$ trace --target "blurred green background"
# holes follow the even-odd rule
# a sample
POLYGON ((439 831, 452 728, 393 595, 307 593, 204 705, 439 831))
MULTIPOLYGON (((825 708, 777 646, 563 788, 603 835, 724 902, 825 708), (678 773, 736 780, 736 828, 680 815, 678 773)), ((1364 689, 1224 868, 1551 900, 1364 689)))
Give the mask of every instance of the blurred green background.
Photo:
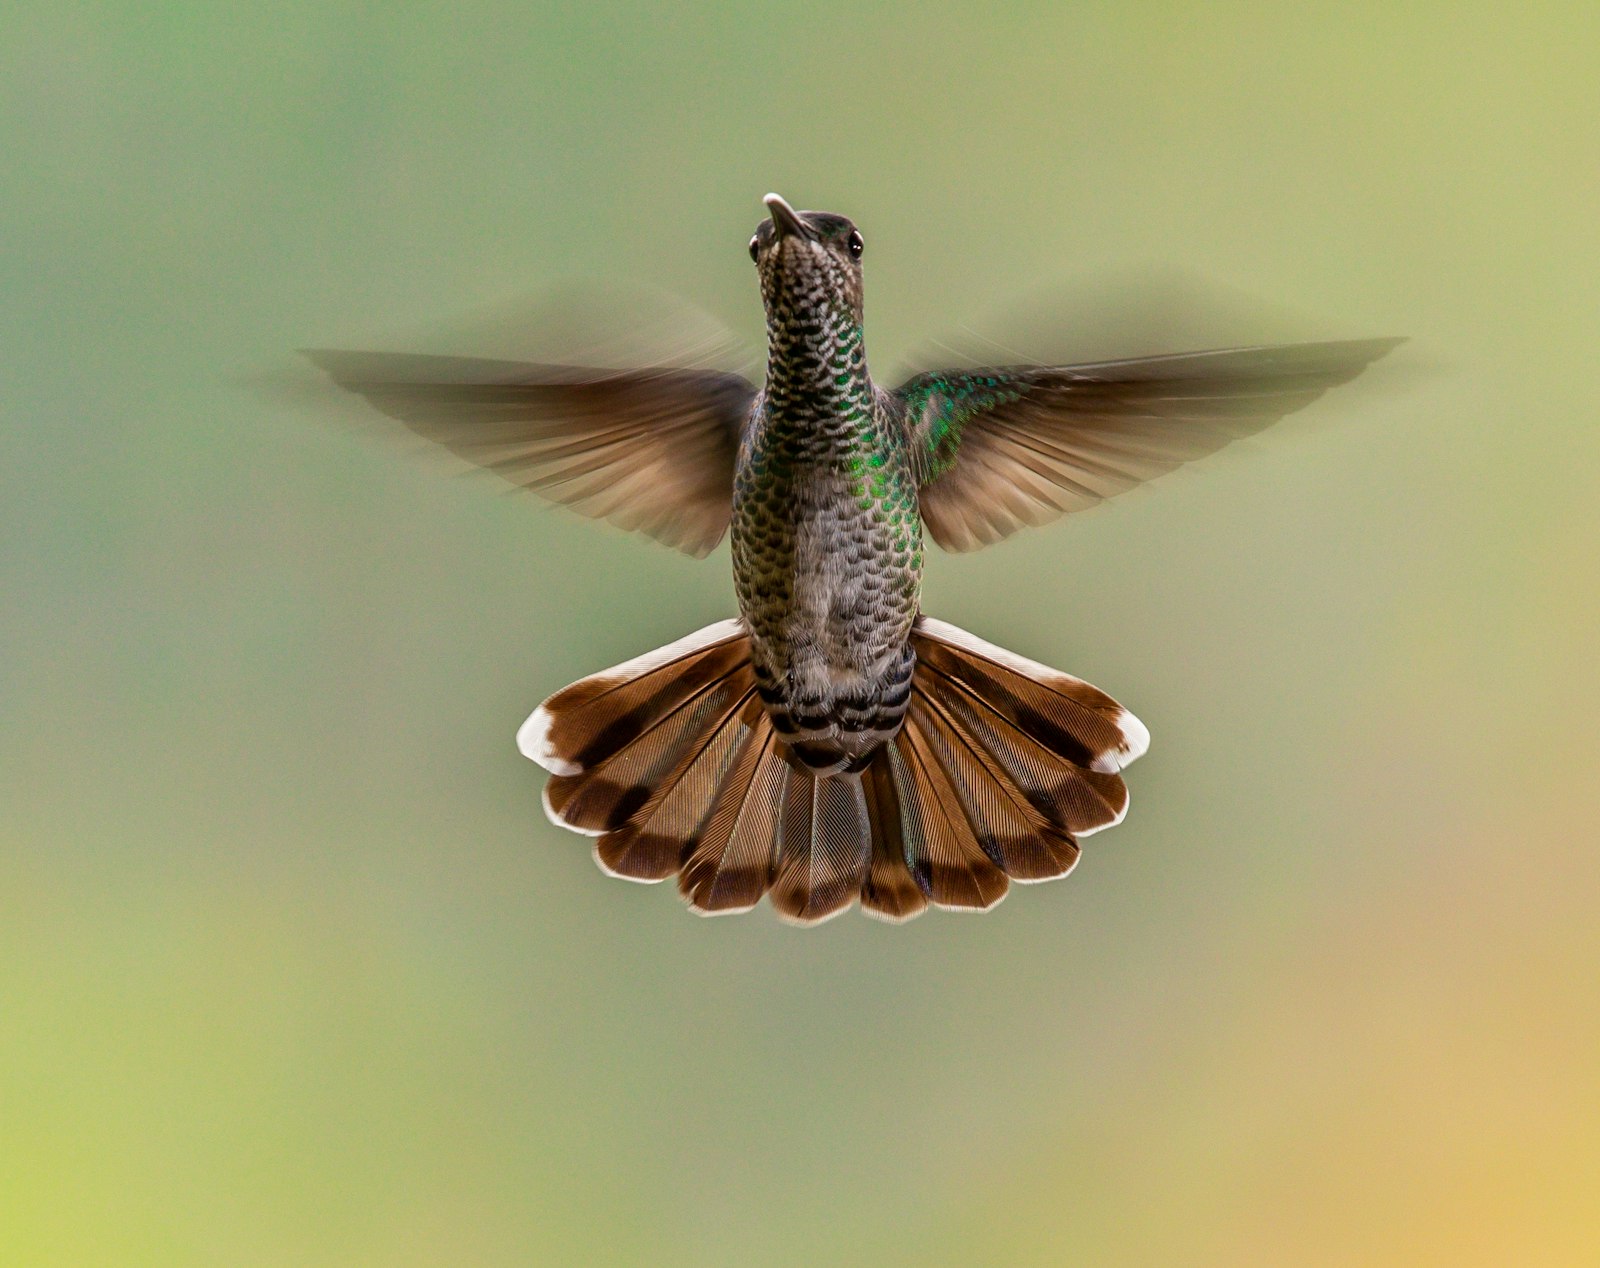
MULTIPOLYGON (((1600 667, 1600 385, 1600 10, 1591 5, 809 5, 20 3, 0 23, 0 1260, 8 1264, 339 1265, 598 1263, 1586 1264, 1600 1258, 1600 667), (546 692, 732 611, 725 548, 704 564, 433 467, 227 383, 304 345, 377 346, 572 282, 641 283, 685 295, 759 346, 761 317, 745 246, 765 190, 855 216, 868 238, 869 347, 880 369, 1043 282, 1172 265, 1304 315, 1320 335, 1410 334, 1414 375, 1381 371, 1236 453, 980 556, 932 560, 927 609, 1116 693, 1155 733, 1125 826, 1091 842, 1077 874, 976 919, 934 914, 898 930, 850 916, 808 934, 755 915, 705 923, 662 890, 604 881, 581 840, 548 825, 511 733, 546 692)), ((1113 354, 1091 311, 1062 314, 1080 344, 1113 354)))

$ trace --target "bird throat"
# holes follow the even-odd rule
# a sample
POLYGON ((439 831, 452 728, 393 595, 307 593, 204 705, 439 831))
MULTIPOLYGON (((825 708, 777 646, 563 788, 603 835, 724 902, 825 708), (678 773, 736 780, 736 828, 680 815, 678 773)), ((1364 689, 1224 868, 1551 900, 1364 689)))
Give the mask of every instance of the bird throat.
POLYGON ((768 363, 765 388, 767 423, 772 439, 791 442, 799 452, 795 456, 820 456, 821 452, 851 449, 873 439, 873 389, 867 368, 862 325, 851 312, 835 305, 785 305, 781 301, 768 311, 768 363))

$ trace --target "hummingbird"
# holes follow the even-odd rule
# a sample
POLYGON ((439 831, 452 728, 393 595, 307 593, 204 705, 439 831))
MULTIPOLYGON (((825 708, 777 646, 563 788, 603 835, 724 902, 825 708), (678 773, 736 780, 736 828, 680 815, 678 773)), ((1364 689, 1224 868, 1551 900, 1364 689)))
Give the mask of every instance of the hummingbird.
POLYGON ((765 896, 787 922, 817 924, 859 903, 866 914, 897 923, 934 908, 984 910, 1001 901, 1010 885, 1066 876, 1086 836, 1121 822, 1130 802, 1122 771, 1149 747, 1148 729, 1103 690, 921 612, 924 542, 968 552, 1112 496, 1257 431, 1355 376, 1402 341, 1377 339, 1234 348, 1066 366, 1004 365, 919 372, 891 389, 871 377, 864 340, 863 235, 844 215, 795 209, 775 192, 748 246, 765 308, 767 357, 763 383, 714 369, 659 366, 622 370, 357 352, 307 352, 334 382, 421 435, 539 495, 702 558, 729 535, 738 615, 570 685, 546 699, 517 731, 519 751, 549 772, 542 803, 554 823, 594 838, 594 858, 607 874, 644 883, 675 879, 690 909, 705 915, 749 911, 765 896))

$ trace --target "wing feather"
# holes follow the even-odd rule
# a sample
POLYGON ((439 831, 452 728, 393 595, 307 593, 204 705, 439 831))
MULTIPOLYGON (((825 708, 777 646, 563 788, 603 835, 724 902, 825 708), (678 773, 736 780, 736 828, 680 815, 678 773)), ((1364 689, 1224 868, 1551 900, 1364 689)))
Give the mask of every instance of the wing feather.
POLYGON ((305 354, 340 386, 364 397, 374 408, 470 462, 580 513, 640 532, 697 557, 708 553, 725 533, 731 516, 733 473, 741 429, 755 397, 755 388, 741 376, 711 370, 668 368, 617 371, 462 358, 317 350, 305 354))
POLYGON ((973 550, 1000 540, 1021 529, 1095 504, 1262 429, 1353 377, 1403 341, 1394 338, 1231 349, 1061 367, 1014 366, 924 373, 911 378, 894 393, 920 477, 922 515, 932 538, 947 550, 973 550))

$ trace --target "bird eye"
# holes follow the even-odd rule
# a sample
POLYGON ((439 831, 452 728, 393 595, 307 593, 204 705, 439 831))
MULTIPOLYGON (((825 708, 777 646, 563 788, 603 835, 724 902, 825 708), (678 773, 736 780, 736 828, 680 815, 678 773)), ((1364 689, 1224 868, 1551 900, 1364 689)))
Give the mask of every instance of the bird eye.
POLYGON ((758 261, 758 237, 754 235, 750 240, 748 248, 750 257, 753 261, 758 261))
POLYGON ((847 248, 852 258, 857 260, 861 258, 864 248, 864 241, 859 231, 852 230, 847 241, 847 248))

